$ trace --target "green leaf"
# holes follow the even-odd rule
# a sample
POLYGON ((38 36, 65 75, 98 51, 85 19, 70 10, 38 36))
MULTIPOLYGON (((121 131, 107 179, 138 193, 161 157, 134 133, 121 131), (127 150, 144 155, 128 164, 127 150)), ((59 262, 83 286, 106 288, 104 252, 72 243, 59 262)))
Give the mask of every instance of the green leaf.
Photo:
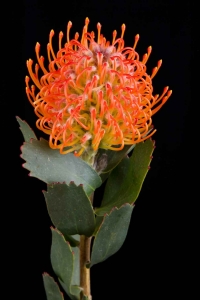
POLYGON ((65 184, 58 184, 47 185, 47 192, 43 192, 46 200, 48 212, 55 227, 65 235, 72 235, 77 234, 82 235, 91 236, 95 229, 95 218, 93 208, 91 202, 85 193, 82 185, 78 186, 77 187, 74 183, 70 183, 69 186, 65 184))
POLYGON ((17 117, 16 118, 20 126, 20 129, 23 135, 25 141, 27 142, 31 141, 29 140, 32 139, 32 138, 37 140, 37 138, 34 132, 27 123, 27 122, 22 120, 21 118, 17 117))
POLYGON ((109 176, 111 172, 106 172, 108 173, 101 173, 100 175, 102 182, 103 184, 104 182, 109 176))
POLYGON ((105 260, 112 255, 118 251, 122 245, 126 237, 128 229, 133 208, 130 204, 126 204, 120 208, 114 208, 109 215, 106 215, 98 231, 94 240, 91 257, 91 262, 90 266, 101 262, 105 260))
POLYGON ((27 162, 23 166, 27 169, 31 171, 29 175, 38 178, 48 184, 55 182, 64 182, 68 185, 72 180, 77 185, 83 184, 83 187, 88 196, 95 190, 95 189, 101 185, 102 181, 98 174, 86 163, 81 159, 75 156, 71 153, 64 155, 60 154, 59 150, 54 150, 50 148, 48 143, 46 140, 42 139, 38 141, 33 139, 29 142, 25 142, 22 148, 22 153, 21 157, 27 162))
POLYGON ((95 220, 96 222, 95 230, 93 234, 93 235, 97 235, 96 234, 99 228, 102 223, 104 217, 102 216, 96 216, 95 220))
POLYGON ((68 242, 66 242, 62 234, 56 229, 51 228, 52 234, 51 258, 51 261, 53 269, 55 273, 62 282, 64 282, 68 289, 68 293, 70 294, 70 288, 72 279, 73 271, 73 260, 74 262, 72 250, 68 242))
POLYGON ((101 216, 111 211, 113 207, 120 207, 127 202, 131 204, 135 202, 138 196, 147 173, 151 159, 152 154, 154 147, 153 140, 149 139, 144 142, 137 144, 130 159, 125 158, 112 172, 109 177, 105 191, 101 207, 95 210, 96 214, 101 216))
POLYGON ((76 247, 72 248, 72 249, 74 257, 74 263, 73 274, 71 284, 73 286, 79 286, 80 284, 80 251, 78 247, 76 247))
POLYGON ((53 278, 46 273, 43 274, 43 280, 46 293, 47 299, 48 300, 64 300, 63 294, 61 292, 59 288, 57 283, 55 282, 53 278))
MULTIPOLYGON (((80 285, 80 252, 78 247, 76 247, 71 250, 73 250, 74 258, 74 265, 72 278, 71 285, 71 295, 72 299, 80 299, 80 295, 81 289, 79 285, 80 285)), ((67 289, 65 284, 60 280, 59 281, 64 290, 67 292, 67 289)))
POLYGON ((130 159, 127 157, 125 157, 112 172, 110 176, 107 181, 104 193, 103 198, 101 205, 103 206, 107 204, 111 199, 115 199, 115 198, 120 191, 123 181, 124 178, 125 180, 130 164, 130 159))
POLYGON ((80 300, 80 292, 83 290, 78 286, 76 286, 72 285, 71 288, 71 294, 74 296, 71 296, 71 299, 76 300, 80 300))
MULTIPOLYGON (((69 297, 74 300, 78 300, 80 298, 76 295, 82 290, 77 286, 72 288, 72 284, 73 284, 77 281, 77 277, 74 274, 75 262, 78 258, 75 259, 75 253, 71 248, 69 244, 64 238, 62 234, 56 229, 51 228, 52 234, 51 258, 51 261, 53 269, 55 273, 58 277, 60 283, 65 290, 69 297)), ((76 261, 76 265, 77 267, 77 263, 76 261)))
POLYGON ((70 288, 71 294, 68 294, 68 290, 65 284, 59 279, 59 282, 63 289, 67 294, 70 298, 70 299, 75 300, 80 300, 80 292, 83 290, 78 286, 71 286, 70 288))
POLYGON ((78 240, 72 236, 66 234, 62 232, 63 236, 64 236, 65 240, 69 242, 71 247, 75 247, 79 246, 80 243, 79 240, 78 240))
POLYGON ((107 167, 102 171, 103 175, 105 173, 107 173, 114 169, 127 154, 133 149, 135 145, 125 145, 123 149, 121 151, 117 151, 101 149, 98 150, 98 154, 97 161, 99 156, 99 159, 101 156, 106 154, 107 156, 107 167))

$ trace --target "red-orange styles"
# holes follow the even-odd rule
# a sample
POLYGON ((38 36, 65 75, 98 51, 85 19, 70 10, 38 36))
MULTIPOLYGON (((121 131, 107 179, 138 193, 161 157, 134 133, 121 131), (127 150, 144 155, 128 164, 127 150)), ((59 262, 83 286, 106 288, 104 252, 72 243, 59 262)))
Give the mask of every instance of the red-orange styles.
POLYGON ((148 47, 147 52, 141 60, 135 49, 140 35, 136 35, 133 47, 125 47, 123 38, 125 30, 125 24, 121 28, 121 36, 117 38, 117 31, 113 32, 112 42, 107 41, 101 33, 101 24, 97 23, 97 38, 94 32, 88 32, 89 19, 86 18, 81 38, 77 32, 74 38, 70 39, 70 29, 73 24, 69 21, 67 26, 66 41, 62 41, 64 34, 60 31, 57 54, 52 47, 53 30, 51 30, 47 47, 48 64, 44 64, 44 59, 40 54, 40 46, 38 42, 35 49, 38 63, 33 66, 33 61, 29 58, 27 65, 29 73, 34 85, 29 85, 29 76, 26 77, 26 92, 29 100, 33 106, 38 119, 36 124, 39 129, 49 135, 49 144, 51 148, 60 150, 62 154, 72 152, 79 157, 86 151, 97 152, 99 148, 108 149, 116 151, 123 149, 124 145, 132 145, 140 142, 151 136, 155 131, 150 130, 152 123, 152 115, 156 113, 168 99, 172 93, 166 86, 161 96, 153 94, 152 79, 160 68, 162 61, 160 60, 150 75, 147 74, 146 63, 150 55, 152 47, 148 47), (43 72, 43 76, 39 76, 39 68, 43 72))

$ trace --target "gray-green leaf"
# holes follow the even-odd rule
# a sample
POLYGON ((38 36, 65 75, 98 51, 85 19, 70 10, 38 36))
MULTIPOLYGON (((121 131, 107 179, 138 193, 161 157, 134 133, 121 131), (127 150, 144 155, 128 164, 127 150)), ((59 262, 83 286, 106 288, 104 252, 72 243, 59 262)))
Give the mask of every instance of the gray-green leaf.
POLYGON ((103 222, 99 228, 94 240, 92 251, 91 260, 91 266, 95 264, 99 263, 105 260, 112 255, 118 251, 122 245, 126 237, 128 229, 133 208, 133 206, 129 204, 125 204, 125 205, 119 208, 114 208, 110 213, 110 214, 105 216, 103 222))
MULTIPOLYGON (((61 284, 70 298, 74 300, 78 300, 79 299, 78 294, 81 290, 77 285, 75 290, 74 287, 74 283, 76 283, 77 279, 77 275, 74 275, 75 270, 74 269, 76 264, 76 268, 77 266, 77 261, 75 265, 75 254, 78 254, 78 252, 76 253, 72 250, 69 244, 64 238, 62 234, 56 229, 51 228, 52 234, 51 258, 51 261, 53 269, 55 273, 58 277, 61 284), (72 287, 73 284, 73 289, 72 287)), ((77 257, 76 260, 78 259, 77 257)))
POLYGON ((44 273, 43 276, 43 280, 46 294, 47 298, 47 300, 64 300, 63 294, 61 292, 59 288, 57 283, 55 282, 53 278, 46 273, 44 273))
POLYGON ((50 148, 48 143, 45 139, 37 140, 34 139, 29 142, 25 142, 22 148, 22 153, 21 157, 27 162, 23 166, 27 169, 31 171, 29 175, 35 177, 49 184, 56 182, 64 182, 68 185, 72 180, 77 185, 83 184, 83 187, 88 196, 95 190, 95 189, 101 185, 102 181, 98 174, 86 163, 81 159, 75 156, 71 153, 64 155, 60 154, 59 150, 54 150, 50 148))
POLYGON ((127 202, 131 204, 135 202, 138 196, 147 173, 150 163, 152 154, 154 147, 153 140, 149 139, 144 142, 137 144, 130 159, 124 158, 121 162, 112 172, 109 177, 106 187, 101 207, 95 210, 96 214, 102 216, 106 213, 109 213, 113 207, 120 207, 127 202))
POLYGON ((37 139, 37 138, 34 132, 28 124, 27 122, 22 120, 21 118, 17 117, 16 118, 20 126, 20 129, 23 135, 25 141, 28 142, 33 138, 33 139, 37 139))
POLYGON ((70 183, 69 186, 65 184, 58 184, 47 185, 47 192, 43 192, 46 200, 48 212, 55 227, 65 235, 72 235, 77 234, 82 235, 91 236, 95 229, 95 218, 93 208, 91 202, 83 189, 83 186, 77 186, 73 183, 70 183))

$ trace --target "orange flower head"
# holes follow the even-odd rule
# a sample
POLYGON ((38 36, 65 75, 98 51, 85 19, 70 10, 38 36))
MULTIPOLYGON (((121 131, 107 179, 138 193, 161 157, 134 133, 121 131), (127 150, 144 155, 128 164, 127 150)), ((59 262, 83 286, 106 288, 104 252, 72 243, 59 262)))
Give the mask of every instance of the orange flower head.
POLYGON ((135 49, 140 35, 135 35, 135 42, 133 47, 125 47, 123 38, 125 30, 125 24, 121 28, 121 37, 117 38, 117 31, 113 32, 112 44, 101 34, 101 24, 97 23, 97 39, 94 32, 88 32, 89 18, 85 19, 81 40, 76 32, 74 39, 70 39, 70 29, 73 24, 69 21, 67 26, 66 41, 63 46, 63 32, 59 33, 59 49, 56 55, 52 46, 53 29, 51 30, 47 47, 48 61, 49 59, 48 70, 44 65, 44 59, 40 54, 40 44, 36 44, 36 49, 37 62, 33 71, 33 61, 29 58, 27 65, 30 76, 35 85, 29 86, 29 76, 26 77, 26 92, 29 100, 33 106, 38 119, 36 123, 37 127, 50 136, 49 141, 50 148, 59 149, 62 154, 72 152, 79 157, 86 152, 96 153, 99 148, 108 149, 116 151, 123 149, 124 145, 132 145, 140 142, 150 137, 155 131, 150 130, 152 123, 152 115, 158 111, 171 95, 171 91, 166 86, 161 96, 153 96, 152 79, 156 74, 161 65, 161 59, 150 75, 146 74, 146 63, 153 48, 149 47, 141 60, 135 49), (39 69, 45 74, 39 79, 39 69), (38 93, 35 92, 35 86, 39 89, 38 93))

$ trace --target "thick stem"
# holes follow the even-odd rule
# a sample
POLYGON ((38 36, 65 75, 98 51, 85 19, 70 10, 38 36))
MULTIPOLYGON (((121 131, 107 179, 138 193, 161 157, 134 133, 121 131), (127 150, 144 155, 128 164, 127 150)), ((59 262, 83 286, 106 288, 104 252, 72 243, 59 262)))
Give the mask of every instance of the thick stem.
POLYGON ((92 299, 91 295, 90 282, 90 268, 86 268, 86 264, 90 262, 90 253, 91 237, 87 237, 82 235, 81 237, 80 235, 80 287, 83 289, 81 299, 83 298, 83 294, 87 296, 90 300, 92 299))

